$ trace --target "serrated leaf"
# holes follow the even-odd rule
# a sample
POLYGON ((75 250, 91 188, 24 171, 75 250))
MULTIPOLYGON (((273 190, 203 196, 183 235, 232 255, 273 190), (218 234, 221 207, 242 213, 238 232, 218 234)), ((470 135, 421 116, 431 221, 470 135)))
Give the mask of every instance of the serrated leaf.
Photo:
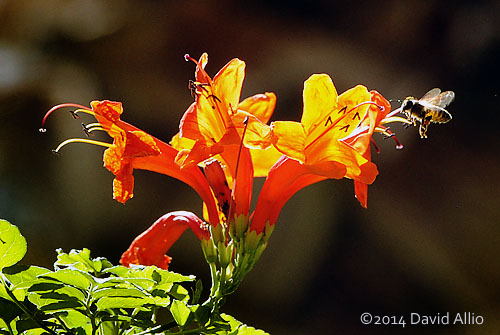
POLYGON ((98 285, 92 276, 84 272, 78 270, 68 269, 64 269, 56 272, 52 272, 38 277, 41 279, 47 279, 52 280, 75 287, 81 289, 85 291, 90 289, 93 286, 98 285))
POLYGON ((108 278, 97 278, 96 280, 98 284, 98 288, 100 289, 112 287, 119 287, 124 288, 135 287, 139 287, 147 291, 151 290, 155 284, 153 280, 145 278, 112 277, 108 278))
POLYGON ((13 289, 25 289, 36 283, 38 280, 38 276, 52 272, 46 268, 35 266, 28 266, 16 264, 16 265, 11 266, 3 269, 3 272, 6 278, 10 281, 13 286, 13 289))
POLYGON ((233 317, 229 315, 223 313, 221 316, 225 321, 229 322, 231 329, 229 332, 224 332, 220 335, 224 334, 231 335, 269 335, 268 333, 262 330, 256 329, 253 327, 248 326, 237 320, 233 317))
POLYGON ((15 264, 21 260, 26 253, 27 249, 27 244, 25 238, 21 234, 17 227, 4 220, 0 220, 0 271, 4 268, 15 264))
POLYGON ((72 249, 69 253, 65 253, 60 249, 57 250, 58 255, 57 260, 54 264, 55 268, 68 267, 80 270, 86 272, 90 272, 99 275, 103 270, 113 266, 106 258, 101 257, 93 259, 90 256, 90 250, 86 248, 81 250, 72 249))
POLYGON ((176 299, 179 300, 187 302, 189 299, 189 293, 185 288, 178 284, 172 284, 174 285, 168 284, 172 286, 171 287, 168 291, 168 293, 176 299))
POLYGON ((158 275, 160 275, 160 280, 158 281, 158 285, 160 285, 170 283, 177 283, 191 281, 193 281, 197 278, 193 275, 186 276, 177 273, 162 269, 156 267, 155 266, 154 271, 158 275))
POLYGON ((171 313, 174 319, 179 326, 184 326, 186 323, 189 317, 191 312, 189 308, 183 302, 178 300, 174 300, 171 305, 170 310, 171 313))
POLYGON ((119 265, 117 266, 113 266, 103 270, 103 273, 106 273, 113 274, 119 277, 127 277, 128 273, 130 269, 124 266, 119 265))
POLYGON ((96 305, 99 310, 103 310, 117 308, 138 308, 148 304, 153 304, 154 300, 149 297, 103 297, 97 301, 96 305))

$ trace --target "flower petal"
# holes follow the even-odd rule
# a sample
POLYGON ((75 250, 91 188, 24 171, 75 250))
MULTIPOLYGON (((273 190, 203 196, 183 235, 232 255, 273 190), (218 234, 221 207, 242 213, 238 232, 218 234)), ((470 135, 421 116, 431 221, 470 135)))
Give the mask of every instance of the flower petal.
POLYGON ((272 141, 278 151, 289 157, 293 158, 302 162, 306 160, 305 152, 306 134, 301 124, 297 122, 289 121, 276 121, 271 124, 272 134, 272 141))
POLYGON ((214 77, 212 86, 213 94, 222 101, 225 109, 232 109, 236 111, 239 101, 243 82, 245 74, 245 63, 239 59, 235 58, 225 65, 214 77))
POLYGON ((246 112, 253 115, 263 123, 266 124, 271 117, 275 107, 276 101, 276 95, 271 92, 267 92, 264 94, 257 94, 247 98, 238 104, 238 109, 246 112))
POLYGON ((305 187, 319 181, 326 179, 327 177, 311 174, 308 168, 303 164, 298 161, 285 156, 282 156, 270 170, 259 196, 252 220, 251 230, 255 230, 258 234, 262 233, 267 224, 273 225, 276 221, 282 208, 285 204, 296 192, 305 187))
POLYGON ((310 127, 314 127, 324 122, 324 120, 328 115, 337 105, 337 92, 331 78, 325 74, 314 74, 307 79, 304 84, 303 97, 304 108, 301 122, 307 133, 310 127))
POLYGON ((119 202, 125 204, 129 199, 133 197, 134 182, 133 171, 131 164, 125 164, 115 176, 113 183, 113 198, 119 202))
POLYGON ((251 149, 250 151, 253 163, 254 173, 254 177, 266 177, 268 174, 271 168, 278 160, 283 154, 277 150, 274 146, 271 146, 264 150, 258 149, 251 149))

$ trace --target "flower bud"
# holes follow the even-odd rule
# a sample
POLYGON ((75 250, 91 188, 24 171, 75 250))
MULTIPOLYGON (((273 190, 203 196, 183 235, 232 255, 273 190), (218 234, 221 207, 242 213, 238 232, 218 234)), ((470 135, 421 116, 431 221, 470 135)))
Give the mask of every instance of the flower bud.
POLYGON ((202 239, 201 242, 201 246, 207 263, 211 264, 216 263, 217 259, 217 250, 215 246, 214 242, 212 238, 211 238, 207 240, 202 239))
POLYGON ((250 252, 252 252, 256 250, 259 245, 260 242, 263 234, 257 234, 256 230, 251 230, 246 234, 245 239, 245 251, 250 252))
POLYGON ((223 269, 227 268, 230 263, 231 263, 234 249, 234 246, 232 242, 231 242, 226 246, 224 242, 218 242, 217 247, 217 248, 219 252, 219 261, 222 269, 223 269))

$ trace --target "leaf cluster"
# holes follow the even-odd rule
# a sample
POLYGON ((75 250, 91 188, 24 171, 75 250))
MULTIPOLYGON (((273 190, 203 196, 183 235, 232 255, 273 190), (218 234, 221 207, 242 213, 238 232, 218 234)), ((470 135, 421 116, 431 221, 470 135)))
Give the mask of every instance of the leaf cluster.
POLYGON ((36 266, 26 266, 18 263, 26 252, 26 241, 17 228, 6 221, 0 219, 0 334, 74 334, 78 335, 111 334, 219 334, 266 334, 245 325, 229 316, 210 309, 210 304, 199 304, 202 288, 201 281, 195 282, 195 277, 182 275, 153 266, 137 266, 129 268, 113 264, 104 258, 91 258, 89 249, 73 250, 67 253, 57 249, 57 259, 52 270, 36 266), (191 293, 185 288, 191 285, 191 293))

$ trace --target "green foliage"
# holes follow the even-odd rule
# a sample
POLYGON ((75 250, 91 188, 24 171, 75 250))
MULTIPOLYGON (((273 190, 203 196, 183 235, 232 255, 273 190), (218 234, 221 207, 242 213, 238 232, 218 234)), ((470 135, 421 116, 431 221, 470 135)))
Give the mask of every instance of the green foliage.
POLYGON ((115 266, 104 258, 91 258, 89 249, 71 250, 68 254, 59 249, 53 271, 45 268, 18 264, 26 252, 26 241, 17 228, 6 221, 0 220, 0 334, 74 334, 78 335, 111 334, 152 334, 156 333, 173 334, 261 335, 266 333, 244 325, 230 316, 220 313, 218 303, 208 300, 202 304, 198 302, 202 294, 201 282, 194 283, 195 277, 182 275, 151 266, 137 266, 129 268, 121 266, 115 266), (183 285, 189 285, 193 293, 191 298, 188 289, 183 285))
POLYGON ((11 265, 15 264, 21 260, 24 256, 26 254, 27 248, 26 240, 24 238, 20 233, 17 227, 4 220, 0 220, 0 270, 11 265))

